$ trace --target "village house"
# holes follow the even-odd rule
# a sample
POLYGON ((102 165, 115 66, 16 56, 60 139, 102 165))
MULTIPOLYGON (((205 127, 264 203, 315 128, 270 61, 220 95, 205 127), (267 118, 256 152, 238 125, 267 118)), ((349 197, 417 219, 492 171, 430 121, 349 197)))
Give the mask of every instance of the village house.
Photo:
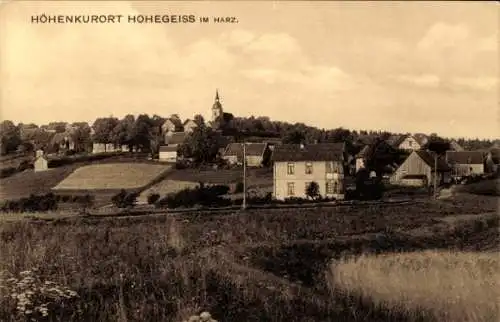
POLYGON ((366 167, 366 157, 370 150, 370 146, 369 145, 365 145, 357 155, 356 153, 355 160, 355 171, 357 172, 361 169, 366 167))
POLYGON ((123 145, 119 146, 112 143, 102 143, 94 142, 92 145, 92 153, 94 154, 101 153, 122 152, 129 152, 129 148, 127 145, 123 145))
POLYGON ((61 133, 56 133, 53 135, 50 143, 51 147, 57 151, 65 151, 74 150, 75 148, 75 144, 71 136, 68 132, 65 132, 61 133))
POLYGON ((198 127, 198 125, 194 120, 188 119, 184 122, 183 127, 184 132, 188 133, 192 133, 194 130, 194 129, 198 127))
POLYGON ((45 171, 49 169, 48 166, 48 160, 44 153, 45 152, 41 150, 37 150, 35 156, 34 167, 34 171, 36 172, 45 171))
POLYGON ((465 151, 465 150, 456 140, 452 140, 449 144, 450 144, 450 151, 455 151, 459 152, 461 151, 465 151))
POLYGON ((164 136, 165 138, 173 133, 178 132, 182 132, 183 130, 183 125, 181 121, 178 117, 169 117, 171 118, 167 118, 161 126, 161 132, 164 136))
POLYGON ((484 153, 477 151, 446 151, 446 161, 450 166, 452 170, 451 177, 461 177, 475 175, 480 175, 484 174, 484 153))
POLYGON ((179 145, 183 144, 187 137, 188 133, 184 132, 173 132, 165 137, 165 145, 160 146, 159 151, 159 160, 169 162, 176 162, 178 158, 178 153, 177 153, 179 145))
POLYGON ((273 170, 273 187, 274 185, 273 194, 275 199, 282 200, 295 197, 298 198, 307 198, 306 189, 312 182, 316 182, 319 187, 319 194, 324 197, 332 197, 338 199, 344 199, 345 192, 345 185, 344 170, 346 166, 346 155, 344 143, 324 143, 320 144, 303 145, 297 144, 286 144, 276 146, 273 152, 272 159, 274 163, 273 170))
POLYGON ((487 151, 486 155, 485 160, 486 169, 485 167, 485 172, 490 173, 494 173, 499 172, 500 168, 499 166, 500 162, 500 148, 491 148, 487 151))
POLYGON ((160 146, 159 151, 159 159, 160 161, 176 163, 178 158, 178 154, 177 151, 178 147, 177 145, 173 145, 169 146, 163 145, 165 146, 160 146))
POLYGON ((404 135, 394 135, 390 137, 387 141, 388 144, 395 148, 402 150, 410 151, 414 151, 422 149, 428 141, 428 137, 424 134, 416 134, 414 135, 406 134, 404 135))
POLYGON ((245 144, 246 165, 249 167, 259 167, 264 166, 270 155, 270 151, 266 143, 231 143, 227 145, 227 146, 222 155, 222 157, 228 164, 233 165, 243 165, 243 145, 245 144))
POLYGON ((435 164, 437 160, 437 175, 436 179, 438 184, 449 183, 451 178, 451 169, 443 158, 435 158, 435 155, 428 151, 418 150, 420 151, 413 151, 403 163, 399 167, 390 178, 390 182, 393 184, 408 186, 431 186, 433 183, 436 168, 435 164))

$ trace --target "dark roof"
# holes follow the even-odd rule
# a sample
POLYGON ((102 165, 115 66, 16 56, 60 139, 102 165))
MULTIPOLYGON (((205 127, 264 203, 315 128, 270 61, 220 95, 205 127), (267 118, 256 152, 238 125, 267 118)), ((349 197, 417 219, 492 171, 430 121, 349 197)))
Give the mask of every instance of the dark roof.
POLYGON ((175 146, 160 146, 159 151, 160 152, 175 152, 177 151, 177 147, 175 146))
MULTIPOLYGON (((431 169, 434 169, 435 159, 434 160, 434 155, 429 152, 430 151, 418 150, 420 151, 416 151, 412 152, 417 154, 427 165, 431 167, 431 169)), ((450 168, 446 162, 443 158, 438 157, 437 164, 438 171, 450 171, 450 168)))
POLYGON ((173 132, 173 133, 165 138, 165 143, 169 145, 174 144, 183 144, 187 136, 187 133, 183 132, 173 132))
POLYGON ((388 144, 394 147, 398 147, 408 136, 409 135, 391 135, 386 141, 388 144))
POLYGON ((423 146, 429 141, 429 137, 425 134, 421 133, 416 133, 412 135, 411 136, 422 146, 423 146))
POLYGON ((217 137, 217 144, 219 147, 220 148, 225 150, 227 146, 235 141, 234 137, 230 136, 223 136, 221 135, 217 137))
POLYGON ((296 144, 289 144, 277 145, 274 150, 272 157, 273 161, 336 161, 344 160, 345 156, 345 143, 321 143, 319 144, 304 145, 296 144))
POLYGON ((484 160, 484 155, 482 152, 472 151, 447 151, 446 154, 446 158, 448 162, 448 163, 465 164, 482 164, 484 160))
POLYGON ((369 145, 365 145, 361 150, 356 156, 356 158, 362 158, 366 156, 370 150, 370 146, 369 145))
POLYGON ((181 120, 177 118, 173 117, 175 118, 170 117, 169 119, 168 117, 162 125, 163 128, 163 126, 167 121, 171 121, 174 125, 176 129, 177 130, 182 129, 182 127, 183 125, 181 120))
MULTIPOLYGON (((246 155, 249 156, 262 156, 267 146, 267 144, 263 143, 246 143, 246 155)), ((243 154, 243 144, 241 143, 232 143, 228 144, 224 152, 224 156, 236 156, 240 159, 242 158, 243 154)))

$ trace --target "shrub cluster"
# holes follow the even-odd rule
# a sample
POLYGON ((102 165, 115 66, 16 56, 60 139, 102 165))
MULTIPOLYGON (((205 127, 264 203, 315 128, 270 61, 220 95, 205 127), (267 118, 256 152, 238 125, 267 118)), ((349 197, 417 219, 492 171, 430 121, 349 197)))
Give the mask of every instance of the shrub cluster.
POLYGON ((112 202, 116 207, 121 208, 127 208, 134 207, 137 201, 137 198, 139 194, 136 192, 127 192, 126 190, 122 189, 119 193, 112 197, 112 202))
POLYGON ((59 197, 54 195, 53 193, 49 193, 44 195, 33 195, 33 194, 26 198, 22 198, 17 200, 10 200, 6 201, 1 205, 0 210, 6 212, 44 212, 52 210, 56 210, 58 206, 59 197))
POLYGON ((198 187, 193 189, 189 188, 184 189, 176 193, 170 194, 158 201, 156 205, 160 207, 177 208, 182 206, 187 207, 192 207, 197 205, 206 206, 228 206, 232 204, 230 200, 225 198, 221 197, 229 192, 230 188, 224 185, 217 185, 206 187, 201 185, 198 187))
POLYGON ((94 154, 90 155, 68 156, 61 157, 50 159, 48 162, 48 167, 53 168, 71 164, 79 162, 85 162, 102 160, 108 158, 121 155, 124 153, 122 152, 105 152, 107 153, 94 154))
POLYGON ((34 167, 33 163, 27 160, 24 160, 21 162, 16 166, 9 167, 3 168, 0 171, 0 178, 5 178, 13 175, 19 172, 25 171, 25 170, 29 169, 33 169, 34 167))

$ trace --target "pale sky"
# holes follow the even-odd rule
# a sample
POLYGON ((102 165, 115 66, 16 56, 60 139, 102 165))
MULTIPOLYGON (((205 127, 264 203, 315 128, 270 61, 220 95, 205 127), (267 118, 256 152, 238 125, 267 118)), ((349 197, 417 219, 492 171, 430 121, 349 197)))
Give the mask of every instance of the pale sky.
POLYGON ((383 129, 401 132, 436 132, 441 135, 492 138, 500 138, 499 83, 499 6, 494 2, 282 2, 278 1, 240 2, 216 1, 194 2, 54 2, 2 1, 0 12, 0 118, 21 122, 47 123, 51 121, 92 121, 98 117, 145 113, 166 116, 175 113, 186 119, 198 114, 209 117, 215 89, 219 89, 224 110, 238 116, 267 116, 275 120, 304 123, 322 128, 383 129), (129 24, 126 16, 141 14, 193 14, 199 16, 234 16, 239 20, 237 24, 129 24), (53 15, 120 14, 125 15, 120 24, 31 24, 31 15, 44 13, 53 15))

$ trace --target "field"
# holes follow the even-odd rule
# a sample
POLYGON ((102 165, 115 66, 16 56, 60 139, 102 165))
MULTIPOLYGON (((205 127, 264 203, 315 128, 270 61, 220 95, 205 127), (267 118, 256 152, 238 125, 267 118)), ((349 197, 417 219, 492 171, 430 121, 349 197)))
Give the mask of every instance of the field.
POLYGON ((50 192, 52 187, 53 187, 73 172, 77 167, 75 164, 70 166, 65 166, 47 170, 49 171, 35 172, 32 170, 27 170, 23 172, 14 174, 14 175, 6 178, 0 179, 0 200, 4 200, 15 199, 28 196, 31 194, 44 194, 50 192))
MULTIPOLYGON (((413 274, 414 269, 391 267, 392 272, 372 255, 393 256, 398 263, 404 263, 403 256, 389 254, 430 250, 444 250, 451 256, 434 257, 440 273, 444 264, 464 257, 478 267, 482 252, 498 251, 499 241, 497 208, 499 199, 493 197, 464 195, 457 199, 418 202, 399 206, 376 205, 361 207, 348 206, 302 210, 251 210, 226 214, 202 212, 172 216, 158 215, 117 218, 70 218, 51 220, 30 220, 0 223, 0 270, 8 271, 17 279, 28 273, 30 283, 42 283, 47 280, 75 291, 79 296, 48 304, 50 318, 55 321, 181 321, 206 309, 219 321, 436 321, 435 315, 416 309, 397 297, 383 305, 371 290, 382 283, 394 289, 396 285, 384 282, 383 274, 388 272, 400 278, 413 274), (357 258, 369 260, 381 273, 368 284, 361 279, 364 267, 357 258), (352 265, 345 269, 344 279, 333 280, 332 261, 341 265, 352 265)), ((10 289, 0 289, 0 321, 20 321, 39 307, 38 297, 29 298, 30 308, 22 307, 23 312, 13 315, 20 300, 12 299, 10 289)), ((470 297, 463 300, 461 307, 467 314, 478 303, 470 297)), ((479 274, 461 278, 468 286, 480 282, 479 274)), ((497 321, 489 301, 480 308, 486 308, 491 317, 481 321, 497 321)), ((444 314, 458 313, 454 308, 437 304, 444 314)), ((460 262, 463 274, 468 262, 460 262)), ((40 288, 30 287, 30 292, 39 292, 40 288)), ((459 281, 461 275, 451 274, 459 281)), ((418 256, 408 255, 418 262, 418 256)))
POLYGON ((56 190, 99 190, 134 189, 143 187, 166 171, 170 169, 170 166, 136 163, 104 163, 84 166, 77 169, 68 177, 52 189, 56 190))
MULTIPOLYGON (((177 192, 186 188, 192 188, 196 186, 201 182, 208 184, 218 184, 229 185, 232 189, 238 182, 242 182, 243 174, 242 169, 232 169, 214 170, 180 169, 175 169, 168 174, 165 179, 146 190, 141 193, 139 200, 143 201, 147 200, 147 196, 152 193, 158 193, 162 197, 168 194, 177 192)), ((247 187, 249 195, 254 194, 266 195, 264 194, 272 191, 273 180, 272 177, 272 169, 263 169, 249 168, 247 174, 247 187)), ((234 195, 235 198, 242 197, 238 195, 234 195)))

